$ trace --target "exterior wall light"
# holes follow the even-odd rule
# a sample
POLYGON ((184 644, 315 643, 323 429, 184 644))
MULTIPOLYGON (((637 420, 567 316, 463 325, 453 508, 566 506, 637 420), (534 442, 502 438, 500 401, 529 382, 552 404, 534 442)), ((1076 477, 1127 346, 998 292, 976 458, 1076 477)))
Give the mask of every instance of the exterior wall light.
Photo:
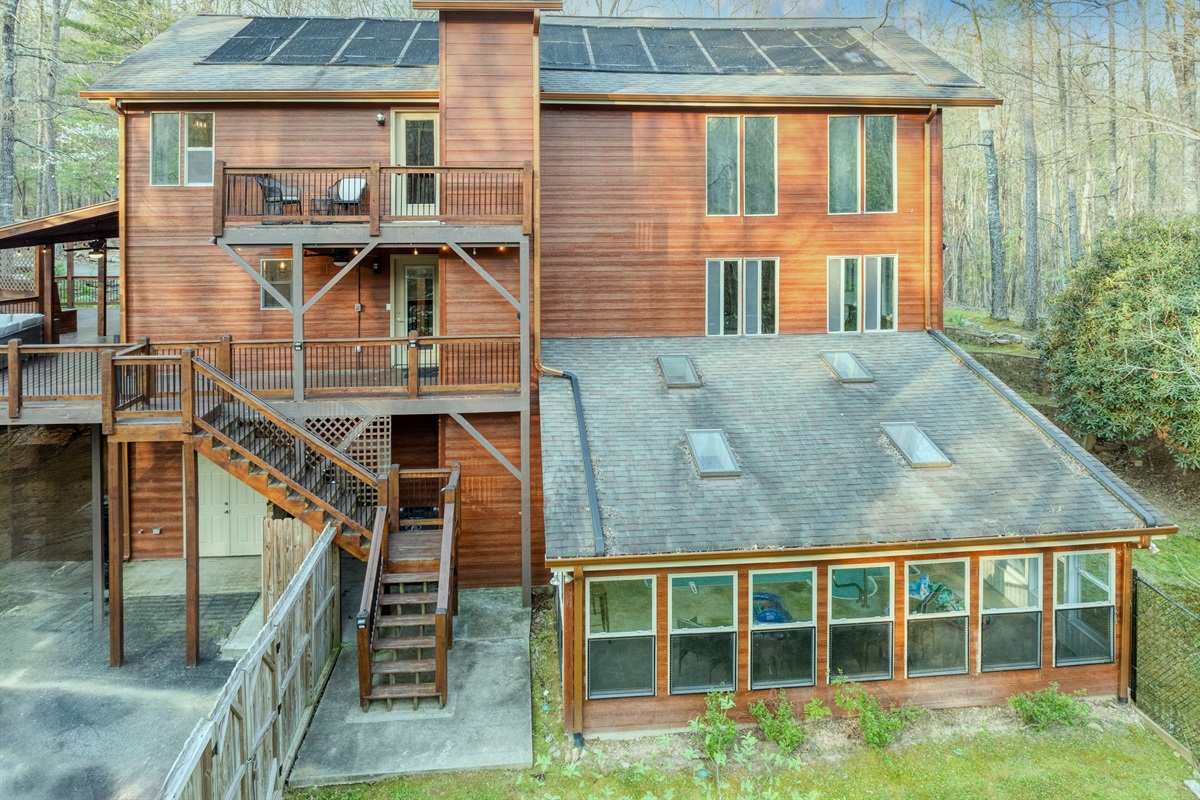
POLYGON ((386 121, 386 115, 382 112, 378 112, 375 117, 377 124, 381 127, 385 125, 386 121))

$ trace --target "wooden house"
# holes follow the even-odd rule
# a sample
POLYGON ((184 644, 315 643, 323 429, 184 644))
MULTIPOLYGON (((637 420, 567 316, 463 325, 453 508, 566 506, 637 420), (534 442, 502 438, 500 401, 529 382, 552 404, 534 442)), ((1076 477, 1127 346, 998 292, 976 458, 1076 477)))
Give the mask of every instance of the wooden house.
MULTIPOLYGON (((574 734, 682 726, 712 689, 735 690, 739 704, 794 686, 828 700, 838 674, 924 705, 987 704, 1046 681, 1123 697, 1128 686, 1130 553, 1174 526, 942 335, 942 108, 997 105, 994 94, 895 28, 873 19, 688 20, 561 17, 559 0, 415 0, 438 19, 402 20, 200 16, 183 19, 83 93, 117 112, 120 126, 121 345, 88 351, 98 377, 85 390, 30 393, 9 381, 9 422, 89 421, 105 434, 113 663, 121 662, 121 565, 127 558, 185 558, 194 601, 197 556, 253 552, 266 510, 341 528, 340 545, 369 564, 359 622, 362 699, 441 696, 456 586, 553 584, 560 618, 566 724, 574 734)), ((189 658, 195 655, 195 602, 189 604, 189 658)))

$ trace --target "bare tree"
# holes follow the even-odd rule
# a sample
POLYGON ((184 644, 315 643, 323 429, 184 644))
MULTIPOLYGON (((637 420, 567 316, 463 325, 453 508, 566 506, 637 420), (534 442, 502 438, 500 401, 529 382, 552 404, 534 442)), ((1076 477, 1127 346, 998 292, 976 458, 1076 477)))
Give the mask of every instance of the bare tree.
POLYGON ((1024 237, 1025 243, 1025 310, 1023 327, 1029 330, 1036 329, 1038 323, 1040 294, 1039 255, 1038 176, 1038 156, 1034 120, 1034 15, 1031 8, 1025 13, 1028 39, 1025 55, 1024 93, 1021 106, 1022 136, 1024 145, 1025 191, 1024 237))
POLYGON ((15 110, 16 88, 16 35, 19 0, 6 0, 0 25, 0 49, 2 53, 0 60, 0 226, 14 222, 15 162, 14 156, 16 119, 15 110))

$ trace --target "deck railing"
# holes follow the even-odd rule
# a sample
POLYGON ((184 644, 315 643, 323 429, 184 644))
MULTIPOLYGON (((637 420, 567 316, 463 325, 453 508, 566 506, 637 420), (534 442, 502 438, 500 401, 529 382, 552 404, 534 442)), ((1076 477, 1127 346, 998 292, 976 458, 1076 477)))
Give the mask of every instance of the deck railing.
POLYGON ((40 313, 39 308, 39 299, 37 295, 31 296, 4 298, 0 299, 0 313, 13 314, 21 314, 40 313))
MULTIPOLYGON (((219 340, 188 342, 151 342, 144 338, 135 343, 78 345, 31 345, 10 341, 0 356, 0 403, 7 397, 9 418, 17 419, 25 402, 100 401, 102 392, 102 353, 110 351, 118 368, 107 367, 113 380, 114 402, 129 416, 162 416, 179 410, 181 384, 178 363, 184 350, 208 363, 260 397, 295 397, 295 349, 291 340, 235 341, 226 335, 219 340)), ((482 337, 430 337, 309 340, 301 349, 304 397, 420 397, 451 393, 512 393, 520 388, 520 344, 518 335, 482 337)))
MULTIPOLYGON (((98 303, 98 295, 99 277, 81 276, 68 277, 55 277, 55 282, 62 308, 95 307, 98 303)), ((106 298, 108 306, 118 306, 120 301, 120 279, 116 277, 108 277, 106 281, 107 291, 106 298)))
POLYGON ((214 178, 214 236, 222 236, 226 226, 299 223, 315 224, 368 223, 372 237, 380 233, 380 224, 432 220, 455 224, 521 225, 527 234, 532 230, 532 162, 518 168, 496 167, 411 167, 383 166, 379 162, 349 167, 233 167, 217 160, 214 178))
POLYGON ((362 594, 356 620, 356 628, 360 701, 370 693, 372 681, 371 664, 375 631, 377 600, 382 591, 382 580, 386 567, 388 540, 391 527, 386 508, 380 507, 377 511, 373 527, 372 544, 368 554, 362 594))
POLYGON ((448 692, 448 675, 447 652, 453 645, 453 618, 458 612, 457 556, 461 522, 461 516, 458 511, 458 491, 460 472, 455 468, 443 492, 445 510, 439 569, 439 580, 435 622, 436 660, 436 687, 444 706, 448 692))

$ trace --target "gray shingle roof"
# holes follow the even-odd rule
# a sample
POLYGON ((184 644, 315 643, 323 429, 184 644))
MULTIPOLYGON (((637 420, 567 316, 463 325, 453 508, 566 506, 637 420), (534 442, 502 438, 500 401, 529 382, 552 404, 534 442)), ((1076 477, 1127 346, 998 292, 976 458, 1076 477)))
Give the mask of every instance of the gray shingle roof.
MULTIPOLYGON (((542 88, 546 93, 821 99, 856 98, 952 103, 995 103, 995 95, 901 31, 872 19, 711 20, 554 17, 544 19, 542 42, 542 88)), ((95 83, 84 96, 126 96, 132 93, 295 92, 434 92, 438 91, 437 41, 421 33, 432 23, 375 19, 275 18, 205 15, 184 18, 95 83), (419 41, 400 48, 401 38, 416 27, 419 41), (394 55, 396 64, 380 65, 394 55)))
MULTIPOLYGON (((871 335, 842 334, 751 338, 565 339, 542 341, 542 362, 579 375, 608 555, 625 555, 810 547, 865 543, 888 543, 1144 528, 1144 521, 933 338, 920 332, 871 335), (690 460, 684 431, 699 428, 723 428, 742 470, 736 479, 701 479, 690 460), (911 470, 880 428, 882 422, 916 422, 953 463, 949 469, 911 470), (692 358, 705 384, 701 389, 666 390, 655 357, 663 353, 685 353, 692 358), (840 385, 819 355, 832 348, 852 351, 875 378, 873 383, 840 385)), ((539 387, 547 555, 549 559, 596 555, 569 382, 543 376, 539 387)), ((1105 475, 1112 474, 1077 448, 1105 475)))

